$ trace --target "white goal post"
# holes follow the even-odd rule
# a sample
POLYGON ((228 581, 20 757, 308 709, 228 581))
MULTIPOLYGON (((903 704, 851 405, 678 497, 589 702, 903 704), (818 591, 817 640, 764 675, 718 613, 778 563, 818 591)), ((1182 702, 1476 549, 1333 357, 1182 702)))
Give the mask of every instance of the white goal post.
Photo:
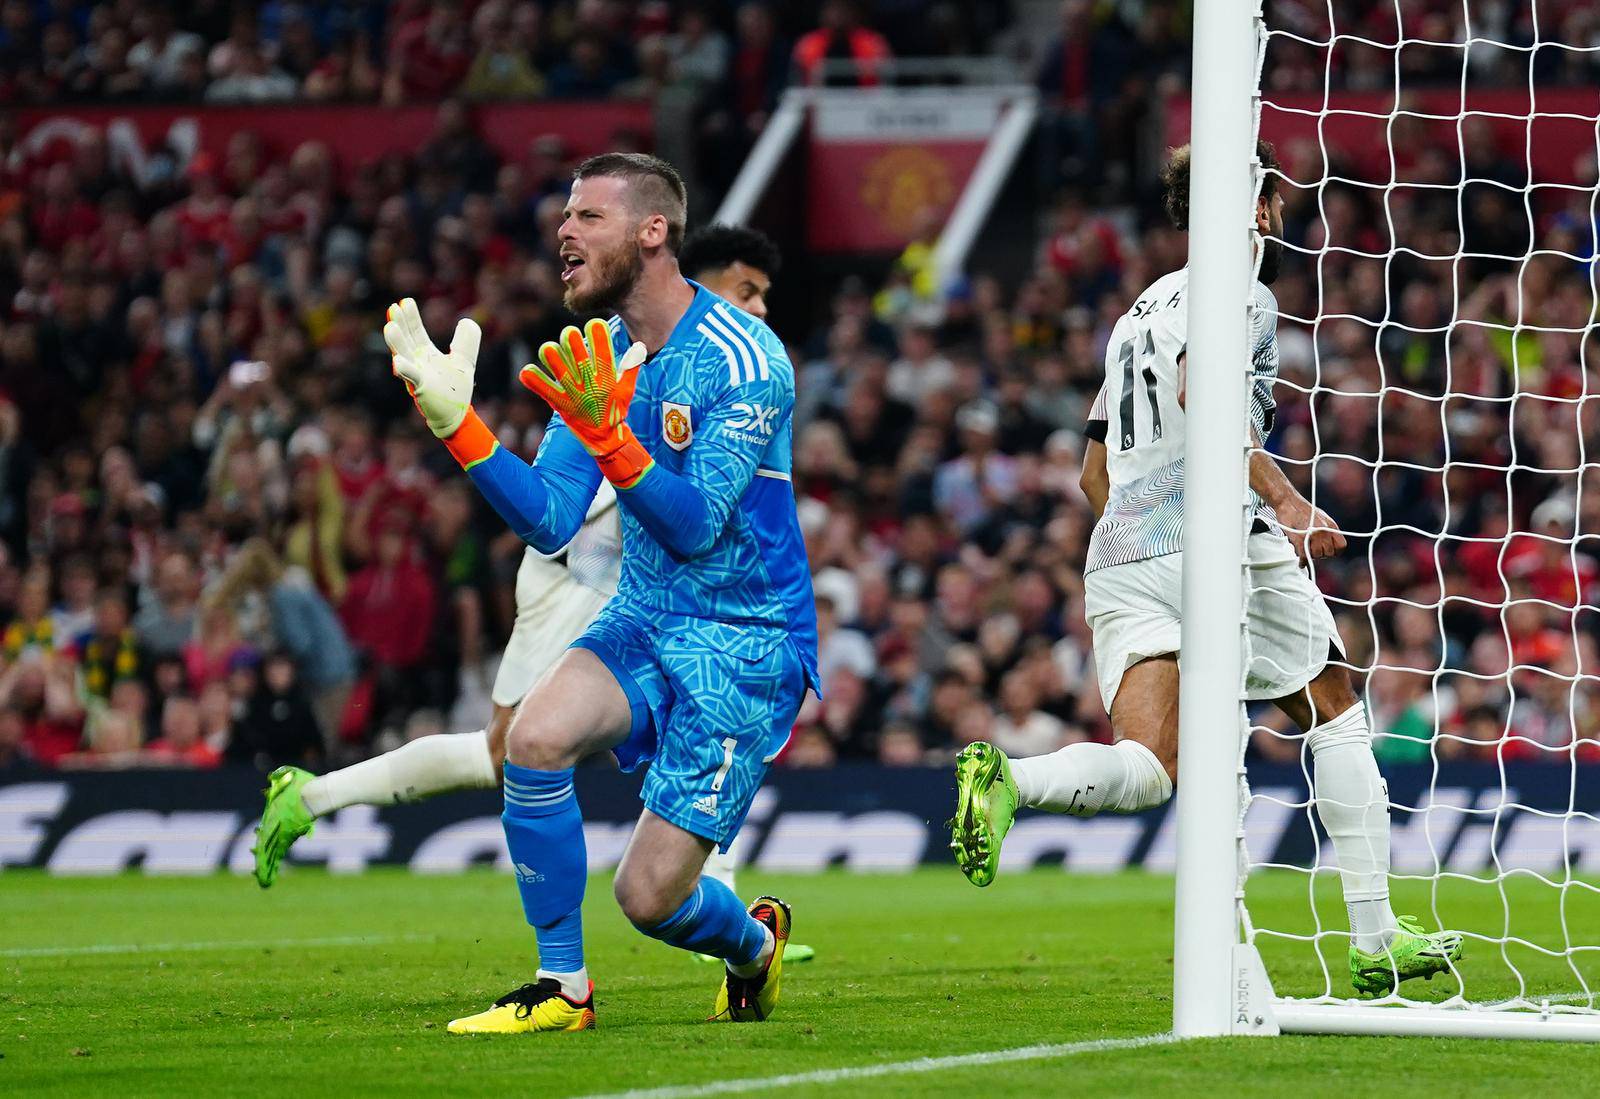
MULTIPOLYGON (((1459 168, 1459 182, 1427 192, 1396 174, 1396 147, 1388 148, 1388 181, 1338 179, 1325 142, 1319 172, 1298 180, 1287 162, 1279 174, 1281 186, 1311 191, 1318 205, 1330 184, 1380 194, 1387 212, 1392 191, 1416 188, 1419 202, 1447 203, 1461 228, 1450 253, 1419 249, 1389 224, 1385 255, 1331 242, 1324 211, 1322 239, 1286 248, 1285 265, 1311 266, 1316 290, 1299 316, 1283 305, 1279 326, 1304 329, 1302 374, 1285 368, 1276 397, 1309 406, 1315 451, 1299 464, 1314 504, 1319 469, 1344 460, 1361 466, 1373 492, 1391 467, 1438 478, 1449 532, 1452 398, 1498 405, 1514 436, 1519 400, 1566 402, 1579 438, 1571 468, 1536 467, 1535 473, 1572 479, 1581 506, 1587 463, 1581 434, 1590 394, 1586 348, 1600 307, 1598 290, 1583 324, 1564 328, 1526 307, 1518 274, 1512 315, 1488 321, 1473 313, 1472 260, 1506 261, 1518 272, 1546 253, 1594 270, 1600 183, 1589 179, 1590 250, 1541 246, 1533 214, 1537 188, 1582 185, 1539 183, 1534 150, 1542 122, 1554 117, 1591 125, 1600 161, 1600 116, 1539 111, 1533 57, 1543 45, 1600 64, 1600 44, 1561 42, 1533 16, 1531 43, 1487 40, 1467 4, 1454 40, 1431 41, 1409 28, 1395 0, 1393 42, 1372 41, 1330 0, 1322 29, 1273 27, 1258 5, 1235 0, 1195 0, 1192 93, 1184 561, 1173 1029, 1180 1036, 1305 1033, 1600 1040, 1600 816, 1576 807, 1579 784, 1600 782, 1600 762, 1579 762, 1578 747, 1599 744, 1576 731, 1578 693, 1600 682, 1581 658, 1570 670, 1519 664, 1506 626, 1507 668, 1478 678, 1504 681, 1509 737, 1520 672, 1561 678, 1571 698, 1571 744, 1548 754, 1574 791, 1565 812, 1527 806, 1508 782, 1502 747, 1499 784, 1470 804, 1454 805, 1431 787, 1390 807, 1422 837, 1423 855, 1390 876, 1430 907, 1434 927, 1446 926, 1456 910, 1440 899, 1456 887, 1480 888, 1496 899, 1498 926, 1459 926, 1466 948, 1460 969, 1372 1001, 1357 1000, 1339 971, 1346 932, 1327 840, 1317 831, 1310 767, 1302 754, 1305 790, 1251 791, 1245 757, 1253 726, 1244 701, 1248 429, 1251 303, 1256 271, 1254 213, 1263 173, 1255 152, 1263 118, 1262 68, 1271 44, 1322 56, 1328 81, 1335 52, 1346 47, 1390 51, 1395 95, 1386 107, 1343 110, 1324 86, 1320 110, 1306 110, 1320 142, 1328 115, 1359 115, 1392 142, 1422 121, 1447 127, 1454 137, 1444 154, 1459 168), (1437 337, 1448 349, 1473 326, 1511 342, 1548 333, 1577 340, 1581 393, 1528 397, 1513 361, 1509 396, 1460 389, 1448 365, 1437 393, 1386 372, 1375 324, 1376 389, 1358 392, 1326 382, 1318 337, 1327 321, 1370 322, 1338 314, 1323 262, 1338 252, 1382 263, 1385 281, 1394 258, 1451 265, 1445 324, 1408 330, 1437 337), (1473 254, 1459 210, 1472 174, 1464 124, 1471 114, 1469 53, 1481 43, 1527 62, 1526 113, 1502 107, 1499 117, 1527 125, 1526 177, 1516 208, 1528 210, 1527 256, 1473 254), (1380 419, 1376 452, 1326 451, 1315 419, 1329 398, 1386 401, 1431 402, 1445 442, 1439 466, 1385 455, 1380 419), (1400 54, 1406 48, 1461 52, 1461 94, 1455 112, 1414 105, 1404 85, 1400 54), (1251 814, 1304 815, 1316 852, 1301 866, 1248 847, 1251 814), (1473 827, 1490 869, 1472 872, 1447 862, 1431 828, 1439 812, 1456 813, 1452 842, 1473 827), (1528 867, 1508 854, 1504 836, 1534 817, 1530 830, 1561 848, 1554 864, 1528 867), (1257 883, 1294 883, 1271 904, 1252 908, 1257 883), (1286 917, 1282 897, 1296 894, 1302 913, 1286 917), (1279 963, 1292 947, 1304 964, 1279 963)), ((1405 664, 1376 641, 1348 664, 1358 688, 1379 672, 1426 678, 1437 702, 1445 677, 1473 675, 1440 661, 1432 670, 1405 664)), ((1438 599, 1389 598, 1437 618, 1443 650, 1448 594, 1442 548, 1434 548, 1438 599)), ((1437 780, 1442 744, 1462 737, 1445 729, 1436 711, 1427 750, 1437 780)), ((1580 653, 1581 594, 1557 609, 1570 615, 1573 649, 1580 653)), ((1407 325, 1385 287, 1382 325, 1407 325)), ((1580 526, 1574 521, 1568 539, 1576 575, 1580 526)), ((1299 735, 1257 728, 1255 733, 1295 744, 1299 735)), ((1334 612, 1374 609, 1336 598, 1334 612)), ((1499 536, 1501 580, 1511 527, 1499 536)), ((1499 620, 1518 599, 1508 582, 1499 620)), ((1380 602, 1375 568, 1368 604, 1380 602)), ((1513 467, 1505 471, 1508 514, 1513 467)))

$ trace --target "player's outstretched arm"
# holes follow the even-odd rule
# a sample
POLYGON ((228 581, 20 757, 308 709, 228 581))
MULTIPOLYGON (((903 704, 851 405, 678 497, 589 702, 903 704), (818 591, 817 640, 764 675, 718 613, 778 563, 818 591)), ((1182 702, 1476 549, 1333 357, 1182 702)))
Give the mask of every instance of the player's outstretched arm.
POLYGON ((706 554, 715 544, 737 502, 751 482, 768 442, 793 412, 792 373, 784 360, 771 362, 765 378, 730 389, 701 421, 698 440, 679 474, 658 466, 627 424, 627 413, 645 348, 635 342, 619 362, 615 362, 609 329, 603 321, 591 320, 583 333, 569 326, 558 341, 546 342, 540 350, 541 365, 529 364, 520 375, 523 384, 549 402, 592 455, 597 466, 618 489, 618 499, 665 548, 682 558, 706 554))
POLYGON ((1301 560, 1320 559, 1333 556, 1345 548, 1346 540, 1335 521, 1323 511, 1315 507, 1297 491, 1270 454, 1257 448, 1251 452, 1249 467, 1249 485, 1274 511, 1301 560))
POLYGON ((474 484, 519 537, 542 552, 553 553, 574 537, 598 486, 600 476, 583 448, 553 420, 533 466, 503 448, 471 406, 475 366, 482 335, 475 321, 461 319, 448 353, 439 351, 425 330, 415 300, 408 298, 390 306, 384 336, 393 356, 393 372, 403 380, 429 427, 473 480, 474 484))

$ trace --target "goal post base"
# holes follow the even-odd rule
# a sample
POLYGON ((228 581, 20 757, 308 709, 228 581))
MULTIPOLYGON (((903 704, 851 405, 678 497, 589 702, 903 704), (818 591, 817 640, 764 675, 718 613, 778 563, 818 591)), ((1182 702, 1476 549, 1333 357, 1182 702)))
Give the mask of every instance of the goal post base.
POLYGON ((1236 943, 1233 947, 1232 959, 1231 1020, 1229 1033, 1235 1036, 1275 1036, 1281 1032, 1277 1021, 1273 989, 1258 950, 1251 943, 1236 943))
POLYGON ((1283 1033, 1512 1039, 1576 1042, 1600 1042, 1600 1017, 1526 1011, 1491 1011, 1482 1009, 1332 1004, 1279 1000, 1270 1005, 1277 1029, 1283 1033))

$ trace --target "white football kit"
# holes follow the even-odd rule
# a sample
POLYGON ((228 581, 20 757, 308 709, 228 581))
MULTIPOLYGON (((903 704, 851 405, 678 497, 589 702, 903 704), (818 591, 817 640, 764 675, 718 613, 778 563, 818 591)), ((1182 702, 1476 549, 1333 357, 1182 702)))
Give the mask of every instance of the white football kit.
POLYGON ((567 546, 549 557, 527 547, 517 574, 515 591, 516 617, 490 693, 493 703, 514 708, 578 636, 587 628, 618 588, 621 560, 621 533, 615 489, 603 479, 582 527, 567 546))
MULTIPOLYGON (((1180 651, 1185 413, 1178 400, 1180 361, 1186 350, 1188 268, 1158 278, 1114 326, 1106 353, 1106 378, 1090 416, 1091 438, 1104 426, 1109 492, 1106 508, 1091 534, 1085 567, 1085 605, 1103 703, 1110 710, 1126 670, 1142 660, 1180 651)), ((1334 621, 1317 587, 1304 572, 1270 508, 1252 493, 1252 532, 1248 539, 1247 602, 1249 649, 1245 697, 1275 700, 1305 687, 1327 663, 1331 646, 1343 652, 1334 621)), ((1258 439, 1270 433, 1275 408, 1271 386, 1277 374, 1276 301, 1269 289, 1257 283, 1253 325, 1251 419, 1258 439)))

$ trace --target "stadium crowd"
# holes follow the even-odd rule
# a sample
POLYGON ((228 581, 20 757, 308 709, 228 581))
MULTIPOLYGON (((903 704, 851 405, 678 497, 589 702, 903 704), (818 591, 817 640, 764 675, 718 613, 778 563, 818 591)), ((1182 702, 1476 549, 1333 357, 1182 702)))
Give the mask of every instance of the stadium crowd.
POLYGON ((923 57, 976 55, 1009 20, 1011 4, 822 1, 797 5, 672 3, 662 0, 343 0, 262 4, 201 0, 183 5, 152 0, 107 2, 6 0, 0 7, 0 102, 50 104, 79 102, 262 103, 293 100, 409 103, 458 96, 466 99, 652 97, 669 88, 721 89, 750 113, 765 111, 792 74, 805 81, 833 79, 818 66, 832 56, 875 62, 898 53, 923 57))
MULTIPOLYGON (((477 405, 504 442, 531 458, 548 411, 513 376, 566 320, 552 247, 569 166, 561 150, 535 141, 526 160, 501 163, 454 99, 416 155, 342 173, 334 150, 315 143, 275 150, 241 130, 220 163, 198 156, 177 178, 143 189, 92 135, 65 161, 5 160, 0 226, 0 767, 337 763, 431 732, 481 727, 521 550, 426 431, 391 372, 379 331, 388 302, 415 295, 436 337, 467 312, 484 326, 477 405)), ((1579 483, 1597 429, 1587 386, 1595 224, 1586 197, 1565 191, 1523 196, 1489 184, 1468 189, 1460 211, 1424 191, 1286 187, 1289 252, 1278 284, 1283 371, 1273 448, 1351 537, 1344 557, 1316 565, 1376 714, 1380 756, 1557 759, 1600 727, 1596 606, 1600 496, 1579 483)), ((942 760, 977 738, 1025 755, 1108 734, 1083 617, 1081 568, 1093 517, 1078 487, 1085 415, 1100 385, 1108 329, 1146 284, 1185 262, 1184 241, 1148 202, 1110 208, 1072 190, 1053 207, 1031 274, 1013 288, 980 271, 930 301, 903 269, 878 286, 845 279, 814 331, 784 331, 798 369, 794 478, 818 596, 826 702, 808 701, 782 765, 816 767, 856 758, 900 766, 942 760)), ((100 66, 121 27, 122 73, 140 89, 163 58, 209 99, 243 70, 307 96, 325 69, 370 97, 474 94, 470 85, 485 49, 522 42, 545 94, 616 92, 565 81, 558 21, 668 5, 402 4, 267 5, 243 22, 222 5, 194 5, 211 23, 174 30, 158 5, 38 5, 12 0, 0 6, 11 95, 69 96, 70 80, 43 94, 15 51, 48 36, 93 73, 87 94, 116 94, 100 66), (456 42, 460 73, 436 87, 408 87, 408 69, 372 61, 456 42)), ((1473 179, 1514 178, 1523 149, 1485 129, 1465 166, 1473 179)), ((1291 179, 1321 177, 1317 148, 1292 141, 1281 150, 1291 179)), ((693 8, 670 27, 677 72, 694 71, 693 8)), ((1450 153, 1417 157, 1417 182, 1456 183, 1460 168, 1450 153)), ((1291 759, 1299 747, 1264 730, 1253 743, 1263 756, 1291 759)), ((720 71, 747 74, 723 42, 720 71)))

